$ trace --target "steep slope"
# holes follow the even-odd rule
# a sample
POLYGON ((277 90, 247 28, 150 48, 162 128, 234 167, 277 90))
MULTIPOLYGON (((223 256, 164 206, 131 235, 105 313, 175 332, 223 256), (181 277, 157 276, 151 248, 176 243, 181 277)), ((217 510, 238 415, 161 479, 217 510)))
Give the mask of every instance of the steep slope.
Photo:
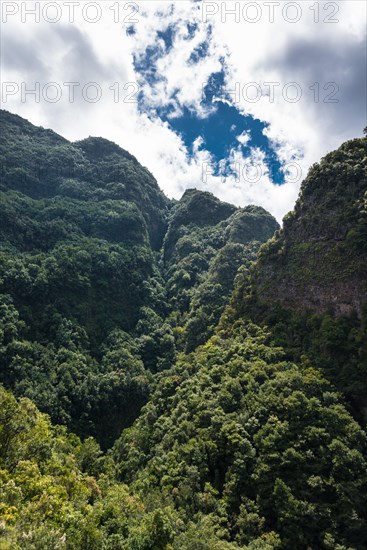
POLYGON ((274 218, 261 207, 253 206, 238 208, 220 201, 210 193, 192 189, 187 191, 172 209, 167 233, 164 241, 163 252, 164 271, 167 284, 167 296, 171 310, 171 319, 175 327, 178 345, 189 351, 206 341, 213 332, 233 290, 234 280, 240 266, 249 265, 256 257, 256 253, 260 245, 272 236, 279 226, 274 218))
POLYGON ((274 341, 284 347, 290 360, 309 362, 322 370, 329 379, 345 396, 354 415, 364 425, 367 421, 367 202, 366 156, 367 138, 346 142, 337 150, 327 155, 320 163, 313 166, 303 184, 294 211, 285 217, 283 228, 260 249, 257 261, 249 272, 243 274, 238 278, 231 305, 223 319, 224 324, 239 318, 251 319, 264 326, 271 327, 274 341))
POLYGON ((254 289, 260 301, 277 303, 285 307, 301 311, 306 309, 318 314, 333 313, 337 315, 350 315, 355 313, 361 318, 363 306, 367 301, 367 138, 353 140, 344 144, 337 150, 327 155, 320 163, 313 166, 303 184, 299 198, 293 211, 285 217, 283 228, 272 241, 262 248, 253 278, 254 289))
POLYGON ((215 537, 223 539, 223 548, 302 550, 313 548, 322 550, 341 549, 363 550, 367 545, 367 492, 366 433, 353 417, 351 411, 365 424, 367 366, 366 301, 366 220, 365 139, 346 143, 312 169, 304 184, 294 212, 286 218, 284 228, 260 249, 258 260, 249 268, 244 265, 237 273, 233 296, 213 337, 189 355, 181 354, 171 370, 161 374, 151 399, 131 428, 125 430, 115 446, 114 455, 120 465, 121 479, 130 482, 141 495, 159 494, 177 510, 188 527, 179 538, 182 548, 210 550, 215 544, 215 537))
POLYGON ((0 188, 2 223, 0 229, 2 244, 0 259, 0 381, 20 396, 28 396, 56 422, 63 423, 82 436, 94 434, 104 446, 110 445, 123 428, 131 424, 148 397, 154 373, 169 367, 175 362, 176 346, 192 348, 212 333, 222 311, 228 301, 238 267, 252 260, 259 243, 272 235, 276 227, 276 221, 261 208, 251 207, 242 210, 220 201, 207 193, 190 191, 175 205, 164 196, 153 177, 131 154, 105 139, 91 137, 72 144, 52 131, 36 127, 24 119, 5 111, 0 111, 1 134, 0 149, 2 169, 0 188), (170 210, 170 223, 166 234, 170 210))
POLYGON ((89 138, 73 145, 51 131, 37 128, 15 115, 1 111, 2 136, 0 151, 3 169, 1 184, 2 215, 1 234, 5 256, 3 271, 5 291, 10 290, 17 306, 24 306, 22 313, 27 316, 25 309, 31 310, 26 320, 47 332, 52 324, 50 312, 77 320, 85 329, 94 349, 115 325, 131 332, 138 320, 140 307, 153 303, 149 279, 154 284, 155 260, 151 249, 160 248, 165 228, 168 203, 151 174, 138 163, 134 157, 114 144, 100 138, 89 138), (47 311, 47 319, 39 319, 47 311))
POLYGON ((134 332, 147 307, 154 309, 157 317, 165 312, 165 297, 155 253, 161 246, 165 230, 169 203, 160 190, 152 175, 136 161, 134 157, 114 144, 100 138, 90 138, 73 144, 51 131, 36 127, 15 115, 1 110, 0 117, 2 131, 0 149, 2 169, 1 182, 2 245, 0 259, 1 364, 0 381, 13 388, 17 395, 25 395, 32 399, 57 422, 65 423, 81 435, 95 434, 104 445, 110 444, 124 426, 129 425, 136 416, 149 393, 150 375, 143 362, 134 332))
POLYGON ((179 540, 183 549, 213 550, 216 538, 223 539, 222 548, 305 550, 312 548, 325 550, 337 548, 363 550, 367 543, 366 517, 367 503, 366 435, 346 410, 339 396, 317 370, 308 365, 303 368, 285 360, 283 350, 270 345, 272 337, 254 324, 239 322, 229 331, 219 333, 206 344, 188 356, 181 356, 172 371, 163 373, 153 395, 132 427, 125 431, 115 447, 115 457, 120 466, 121 478, 133 485, 143 499, 154 493, 178 511, 185 526, 179 540))
MULTIPOLYGON (((119 201, 134 204, 145 222, 153 249, 160 249, 165 230, 165 217, 168 201, 159 188, 154 178, 146 168, 142 167, 132 155, 115 144, 104 139, 90 137, 79 142, 71 143, 51 130, 34 126, 17 115, 1 110, 0 114, 1 134, 0 153, 2 161, 2 190, 13 190, 35 199, 52 198, 77 200, 86 203, 90 201, 119 201)), ((114 232, 115 239, 125 239, 124 232, 136 229, 131 219, 119 225, 120 218, 117 213, 103 220, 103 229, 94 227, 91 220, 84 229, 91 235, 100 236, 99 231, 114 232)), ((48 242, 40 239, 36 245, 41 246, 48 242)), ((145 224, 139 224, 141 233, 145 224)))

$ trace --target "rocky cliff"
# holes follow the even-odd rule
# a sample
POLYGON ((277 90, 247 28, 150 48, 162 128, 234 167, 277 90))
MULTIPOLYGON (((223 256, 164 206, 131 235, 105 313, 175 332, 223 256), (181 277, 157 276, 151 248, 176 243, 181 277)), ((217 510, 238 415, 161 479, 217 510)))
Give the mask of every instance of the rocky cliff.
POLYGON ((367 200, 366 155, 367 139, 355 139, 345 143, 337 150, 327 155, 320 163, 313 166, 304 182, 294 210, 285 217, 283 228, 267 243, 262 247, 253 275, 253 290, 260 302, 278 304, 284 307, 302 311, 307 310, 319 314, 351 315, 355 312, 360 318, 363 306, 367 301, 367 200))

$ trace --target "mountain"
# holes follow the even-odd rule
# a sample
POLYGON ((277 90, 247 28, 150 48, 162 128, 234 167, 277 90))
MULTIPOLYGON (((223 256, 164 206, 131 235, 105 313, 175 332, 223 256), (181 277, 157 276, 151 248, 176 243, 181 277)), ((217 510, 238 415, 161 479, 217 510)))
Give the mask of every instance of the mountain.
POLYGON ((175 326, 176 340, 186 351, 190 351, 207 340, 212 334, 229 299, 234 286, 235 277, 239 268, 254 261, 260 245, 272 236, 279 226, 274 218, 262 208, 252 205, 241 209, 222 202, 211 194, 192 189, 186 191, 180 201, 172 207, 168 228, 163 245, 163 265, 169 303, 172 310, 171 317, 175 326))
POLYGON ((20 396, 28 396, 57 423, 65 423, 80 435, 95 435, 104 446, 111 445, 123 427, 130 425, 147 399, 152 385, 152 373, 173 365, 177 349, 186 348, 186 327, 195 290, 208 279, 213 280, 217 255, 227 254, 231 267, 216 287, 216 310, 212 312, 211 329, 202 328, 190 341, 204 341, 206 333, 211 333, 229 299, 237 269, 241 263, 255 258, 255 251, 276 229, 277 223, 268 213, 255 207, 240 209, 221 202, 208 193, 189 191, 175 204, 164 196, 154 178, 131 154, 105 139, 91 137, 73 144, 50 130, 36 127, 18 116, 1 110, 0 117, 2 132, 0 147, 2 174, 0 187, 2 220, 1 231, 0 283, 3 336, 1 355, 0 381, 20 396))
MULTIPOLYGON (((105 219, 85 220, 80 230, 84 231, 87 236, 106 237, 113 241, 134 239, 144 241, 147 232, 153 249, 159 249, 165 232, 165 216, 169 202, 160 190, 156 181, 146 168, 143 168, 131 154, 105 139, 90 137, 79 142, 71 143, 51 130, 36 127, 17 115, 1 110, 0 117, 2 132, 0 151, 2 162, 2 190, 13 190, 33 199, 49 199, 48 204, 57 204, 63 197, 66 202, 76 199, 85 205, 96 202, 105 204, 104 211, 119 200, 122 207, 130 202, 131 219, 119 212, 111 213, 105 211, 105 219)), ((58 233, 51 240, 42 238, 35 242, 31 241, 32 245, 42 247, 53 245, 58 233)), ((46 220, 55 223, 63 215, 55 213, 46 220)), ((70 214, 70 219, 64 220, 77 225, 79 221, 75 211, 74 219, 70 214)))
POLYGON ((285 307, 300 311, 305 309, 318 314, 332 313, 339 316, 356 314, 361 318, 363 306, 367 303, 367 177, 366 173, 367 143, 366 139, 355 139, 344 144, 337 150, 327 155, 320 163, 313 166, 303 183, 300 195, 292 212, 285 217, 282 230, 262 248, 253 278, 254 289, 261 301, 277 303, 285 307))
POLYGON ((364 176, 366 139, 349 141, 312 168, 303 184, 294 212, 287 216, 281 230, 270 214, 255 205, 239 208, 222 202, 209 193, 189 189, 179 201, 170 201, 162 194, 154 178, 132 155, 107 140, 95 137, 74 143, 2 110, 0 114, 2 129, 1 230, 0 282, 0 548, 4 550, 101 550, 364 550, 367 546, 367 417, 366 218, 366 183, 364 176))
POLYGON ((322 371, 347 399, 353 413, 364 425, 367 420, 367 182, 366 176, 367 154, 367 138, 348 141, 311 168, 303 183, 294 210, 285 217, 283 227, 260 249, 257 260, 250 271, 243 275, 234 292, 230 309, 227 313, 230 323, 236 318, 248 318, 264 326, 271 327, 275 343, 286 348, 288 358, 297 362, 308 360, 322 371))
POLYGON ((114 144, 99 138, 90 138, 73 144, 51 131, 36 127, 15 115, 1 110, 0 117, 2 132, 0 150, 2 165, 1 191, 2 219, 1 229, 2 245, 0 264, 2 335, 0 381, 19 395, 30 397, 58 423, 65 423, 80 434, 94 434, 105 444, 111 442, 136 416, 149 393, 150 375, 141 360, 137 344, 132 335, 145 307, 150 306, 159 314, 164 312, 164 292, 157 269, 156 255, 164 236, 169 205, 153 177, 134 157, 114 144), (107 421, 110 429, 104 430, 107 421))
MULTIPOLYGON (((186 527, 178 539, 183 548, 216 548, 218 538, 231 542, 222 548, 310 549, 349 548, 362 550, 367 544, 365 487, 367 482, 366 435, 355 419, 365 428, 366 422, 367 369, 366 296, 366 219, 365 140, 359 139, 347 143, 313 167, 303 185, 294 211, 285 218, 283 228, 262 246, 254 263, 243 263, 235 279, 233 294, 212 337, 189 354, 179 356, 174 366, 162 374, 148 403, 132 427, 124 431, 114 448, 115 460, 119 466, 121 479, 135 487, 143 495, 158 492, 179 511, 186 527)), ((212 306, 206 295, 203 300, 212 306)))

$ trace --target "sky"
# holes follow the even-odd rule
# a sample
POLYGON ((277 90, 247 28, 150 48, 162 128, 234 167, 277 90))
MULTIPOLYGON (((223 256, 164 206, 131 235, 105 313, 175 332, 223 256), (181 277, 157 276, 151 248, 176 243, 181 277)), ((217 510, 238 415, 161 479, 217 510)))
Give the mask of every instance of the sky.
POLYGON ((86 1, 1 2, 1 107, 24 117, 34 124, 49 128, 73 141, 93 135, 110 139, 131 153, 152 172, 161 188, 170 197, 179 198, 188 187, 212 192, 221 199, 242 206, 254 204, 263 206, 279 220, 293 207, 302 181, 313 163, 348 139, 361 136, 367 123, 366 90, 366 2, 357 0, 331 1, 240 1, 163 0, 90 2, 86 1))

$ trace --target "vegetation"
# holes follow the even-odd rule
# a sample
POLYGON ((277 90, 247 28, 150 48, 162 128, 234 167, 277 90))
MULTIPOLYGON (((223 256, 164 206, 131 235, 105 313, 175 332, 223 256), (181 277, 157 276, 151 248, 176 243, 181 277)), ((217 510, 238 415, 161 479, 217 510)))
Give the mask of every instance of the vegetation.
POLYGON ((276 220, 261 207, 249 206, 242 209, 236 209, 231 205, 221 202, 212 195, 194 190, 188 190, 177 204, 173 207, 163 249, 164 271, 167 288, 167 296, 171 312, 170 321, 174 328, 177 347, 191 352, 197 345, 202 344, 212 335, 233 290, 235 277, 239 268, 244 265, 249 266, 255 259, 260 245, 272 236, 278 227, 276 220))
POLYGON ((163 548, 170 537, 169 511, 159 510, 149 511, 139 499, 127 486, 117 482, 114 478, 114 466, 111 458, 103 455, 97 443, 91 437, 82 442, 75 436, 67 433, 64 427, 52 426, 47 416, 40 413, 29 399, 22 398, 18 403, 11 394, 0 388, 0 549, 5 550, 78 549, 82 550, 99 549, 144 550, 150 548, 163 548))
POLYGON ((179 202, 165 199, 153 177, 132 155, 100 137, 74 143, 5 111, 0 111, 2 176, 1 181, 0 322, 0 550, 310 550, 362 550, 367 547, 367 443, 366 439, 367 351, 367 216, 365 167, 366 139, 348 142, 310 169, 295 208, 280 231, 274 218, 260 207, 237 208, 201 191, 188 190, 179 202))
POLYGON ((254 250, 274 232, 277 225, 274 219, 260 208, 250 207, 242 211, 219 201, 209 194, 191 191, 173 209, 168 234, 164 236, 172 204, 163 195, 151 174, 138 163, 134 157, 114 144, 100 138, 91 138, 72 144, 51 131, 36 127, 16 116, 1 110, 3 135, 0 148, 3 164, 1 188, 3 222, 0 229, 3 243, 0 254, 0 325, 3 337, 0 341, 0 382, 20 396, 29 397, 57 423, 62 423, 81 436, 94 435, 104 448, 110 446, 123 428, 131 424, 148 398, 153 379, 152 373, 166 369, 174 363, 177 348, 192 347, 212 332, 229 298, 236 272, 241 262, 254 259, 254 250), (212 294, 211 304, 201 302, 199 284, 204 285, 206 295, 212 294), (160 252, 165 237, 165 267, 161 267, 160 252), (229 269, 219 268, 218 261, 225 256, 229 269), (201 322, 201 333, 194 328, 201 322), (185 237, 178 238, 184 228, 185 237))
POLYGON ((301 192, 294 211, 287 215, 282 229, 260 249, 257 261, 250 270, 238 276, 236 289, 227 312, 227 324, 238 318, 247 318, 271 328, 274 343, 284 347, 288 359, 298 362, 308 361, 317 368, 343 393, 354 416, 365 426, 367 421, 367 308, 367 181, 366 176, 367 138, 351 140, 328 155, 318 164, 313 166, 302 185, 301 192))
POLYGON ((255 325, 238 322, 228 334, 221 332, 193 354, 181 357, 171 371, 162 375, 153 396, 132 428, 125 430, 115 449, 122 477, 145 496, 155 489, 177 509, 185 522, 194 521, 200 526, 210 524, 211 532, 222 539, 232 541, 242 548, 336 548, 364 548, 367 543, 366 514, 366 435, 344 408, 339 396, 319 372, 308 365, 298 367, 284 359, 283 349, 269 346, 269 335, 255 325))
MULTIPOLYGON (((173 359, 173 338, 161 319, 166 310, 165 293, 157 266, 156 255, 165 231, 168 203, 152 176, 128 153, 107 140, 91 138, 73 145, 51 131, 35 127, 16 116, 1 110, 2 136, 1 150, 3 170, 1 188, 3 222, 1 226, 2 246, 0 257, 0 300, 1 354, 0 381, 17 394, 29 397, 57 423, 64 423, 80 435, 95 435, 104 447, 110 445, 123 428, 131 423, 148 397, 151 374, 141 358, 144 354, 142 339, 157 331, 156 327, 137 328, 150 308, 156 312, 156 321, 162 333, 162 345, 158 340, 156 354, 173 359), (168 342, 163 339, 168 331, 168 342)), ((158 362, 159 358, 152 355, 149 363, 158 362)))

